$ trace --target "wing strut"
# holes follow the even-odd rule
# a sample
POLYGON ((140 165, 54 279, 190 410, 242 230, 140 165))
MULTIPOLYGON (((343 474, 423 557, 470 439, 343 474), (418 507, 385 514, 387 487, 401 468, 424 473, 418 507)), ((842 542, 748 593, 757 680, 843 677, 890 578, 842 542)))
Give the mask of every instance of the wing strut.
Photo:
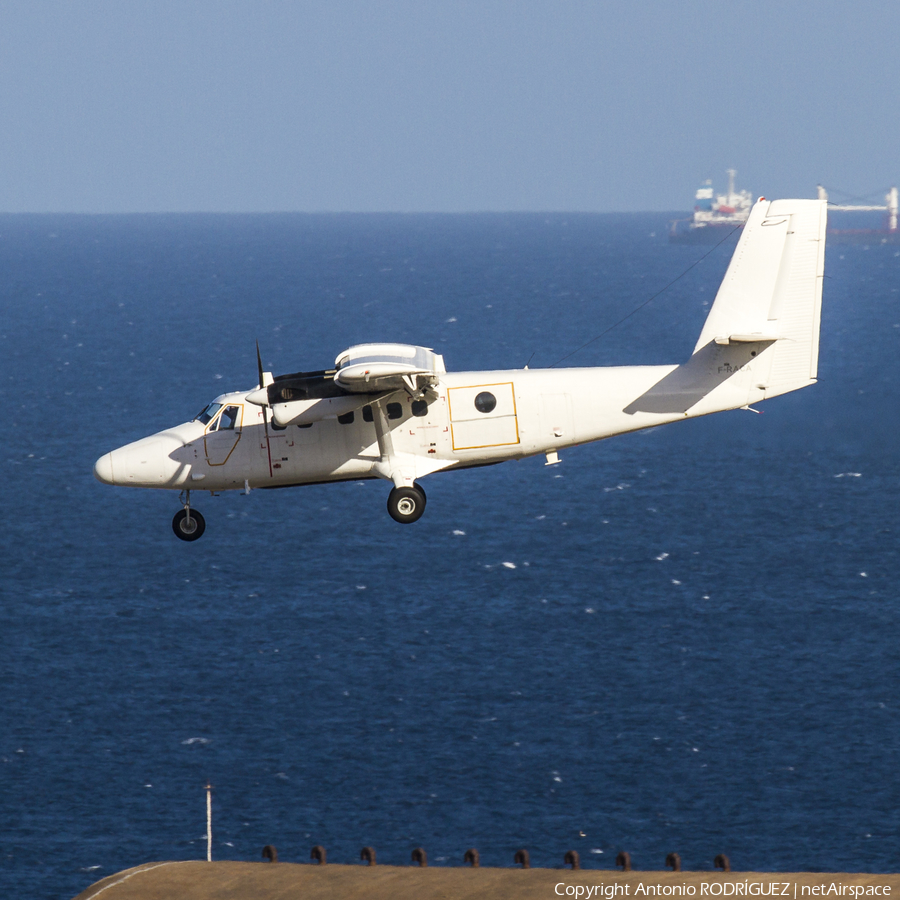
POLYGON ((413 486, 416 479, 436 471, 455 465, 457 461, 429 457, 421 453, 395 450, 392 432, 386 410, 386 402, 392 395, 387 395, 370 402, 380 457, 373 467, 374 474, 393 483, 396 488, 413 486))
MULTIPOLYGON (((375 472, 381 477, 394 483, 397 488, 412 486, 416 476, 415 457, 404 460, 394 452, 392 436, 383 398, 371 403, 380 459, 374 466, 375 472)), ((409 457, 409 453, 402 456, 409 457)))

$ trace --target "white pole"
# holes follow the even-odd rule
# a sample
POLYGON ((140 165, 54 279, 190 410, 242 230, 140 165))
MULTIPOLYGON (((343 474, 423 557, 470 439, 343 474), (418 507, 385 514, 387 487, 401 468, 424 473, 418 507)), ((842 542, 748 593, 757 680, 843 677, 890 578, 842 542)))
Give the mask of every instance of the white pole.
POLYGON ((207 861, 212 861, 212 827, 211 804, 211 786, 208 782, 206 786, 207 802, 207 861))
POLYGON ((890 232, 896 232, 898 224, 898 191, 896 186, 890 188, 890 190, 887 196, 887 201, 889 221, 888 226, 890 232))

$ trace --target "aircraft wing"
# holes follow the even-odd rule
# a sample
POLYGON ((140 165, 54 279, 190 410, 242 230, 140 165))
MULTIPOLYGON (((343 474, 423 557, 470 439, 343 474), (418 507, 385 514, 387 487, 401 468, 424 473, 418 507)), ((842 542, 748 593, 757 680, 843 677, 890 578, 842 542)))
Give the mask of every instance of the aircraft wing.
POLYGON ((444 370, 442 357, 428 348, 399 344, 364 344, 352 347, 340 354, 335 361, 334 383, 349 392, 366 394, 408 389, 414 394, 433 383, 444 370))
POLYGON ((436 382, 439 375, 445 371, 442 357, 428 348, 399 344, 365 344, 352 347, 337 356, 334 370, 297 373, 277 376, 267 385, 247 394, 246 398, 250 403, 271 408, 275 425, 306 424, 348 413, 390 393, 403 390, 418 398, 436 382))

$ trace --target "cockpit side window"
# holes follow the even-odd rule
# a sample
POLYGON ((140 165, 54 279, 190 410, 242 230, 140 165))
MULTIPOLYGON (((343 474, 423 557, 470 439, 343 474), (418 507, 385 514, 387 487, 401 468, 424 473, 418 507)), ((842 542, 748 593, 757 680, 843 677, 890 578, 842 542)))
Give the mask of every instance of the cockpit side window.
POLYGON ((228 406, 222 413, 219 419, 217 430, 221 431, 226 430, 233 430, 237 424, 239 409, 237 406, 228 406))
POLYGON ((222 404, 212 402, 202 412, 195 417, 195 421, 199 421, 201 424, 206 425, 211 421, 222 407, 222 404))

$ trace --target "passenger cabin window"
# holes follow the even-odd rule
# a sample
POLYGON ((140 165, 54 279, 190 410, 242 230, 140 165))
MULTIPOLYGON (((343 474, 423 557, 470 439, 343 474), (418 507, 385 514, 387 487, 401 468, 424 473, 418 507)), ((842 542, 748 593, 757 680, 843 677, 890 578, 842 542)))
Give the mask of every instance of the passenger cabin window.
POLYGON ((399 403, 393 402, 395 403, 388 403, 386 407, 387 415, 389 419, 397 419, 402 418, 402 405, 399 403))
POLYGON ((491 393, 486 391, 480 393, 475 397, 474 404, 477 410, 482 413, 488 413, 494 410, 497 404, 496 397, 491 393))
POLYGON ((411 405, 411 409, 413 416, 420 417, 427 416, 428 408, 427 402, 423 399, 419 400, 414 400, 411 405))
POLYGON ((362 417, 364 421, 370 423, 374 421, 374 417, 372 407, 367 405, 362 408, 362 417))
POLYGON ((215 416, 222 407, 222 404, 216 403, 210 403, 200 414, 196 416, 195 420, 200 422, 204 425, 207 425, 215 416))
POLYGON ((338 416, 337 419, 340 424, 349 424, 353 423, 354 419, 354 410, 349 412, 338 416))

